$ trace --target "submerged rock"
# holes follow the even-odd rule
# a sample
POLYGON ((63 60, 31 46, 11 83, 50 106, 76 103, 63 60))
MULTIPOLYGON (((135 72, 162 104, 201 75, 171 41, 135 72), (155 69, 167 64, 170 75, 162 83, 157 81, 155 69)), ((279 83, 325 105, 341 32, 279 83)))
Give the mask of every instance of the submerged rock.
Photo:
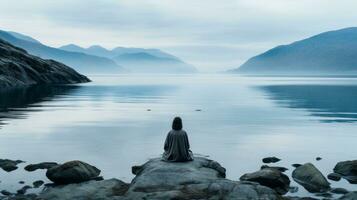
POLYGON ((328 191, 330 188, 330 184, 320 171, 312 164, 311 163, 307 163, 303 165, 299 167, 298 167, 293 171, 292 176, 295 181, 304 187, 307 191, 315 193, 324 192, 328 191))
POLYGON ((12 193, 6 190, 1 190, 0 194, 1 193, 3 195, 8 196, 12 195, 12 193))
POLYGON ((267 157, 262 159, 263 163, 275 163, 280 161, 282 159, 280 159, 276 157, 267 157))
POLYGON ((57 162, 42 162, 40 163, 34 164, 30 164, 24 167, 26 168, 23 168, 27 171, 31 172, 36 170, 39 169, 49 169, 60 164, 56 163, 57 162))
POLYGON ((24 162, 25 161, 17 160, 1 159, 0 160, 0 169, 1 167, 4 171, 9 172, 13 171, 17 169, 18 169, 17 165, 24 162))
POLYGON ((26 193, 28 189, 33 188, 31 186, 27 185, 26 185, 21 188, 22 189, 17 190, 17 194, 25 194, 26 193))
POLYGON ((240 177, 241 182, 242 181, 249 181, 256 182, 262 185, 269 187, 273 189, 278 193, 282 195, 287 193, 289 190, 290 182, 289 177, 278 170, 270 168, 266 168, 260 170, 256 172, 244 174, 244 175, 240 177))
POLYGON ((33 187, 36 188, 37 188, 43 185, 44 183, 44 181, 40 180, 35 181, 33 183, 33 187))
POLYGON ((348 181, 353 184, 357 184, 357 160, 354 160, 350 161, 345 161, 337 163, 333 170, 334 172, 339 174, 343 176, 342 177, 348 181))
POLYGON ((5 89, 15 87, 19 87, 31 85, 42 84, 65 84, 78 83, 89 82, 90 80, 86 77, 78 73, 71 68, 61 63, 57 62, 53 60, 46 60, 29 54, 24 50, 20 48, 14 46, 4 40, 0 39, 0 89, 5 89))
POLYGON ((64 163, 65 164, 55 166, 47 170, 46 175, 48 179, 57 184, 63 184, 78 183, 91 180, 97 178, 99 175, 101 171, 95 167, 84 162, 80 161, 71 161, 64 163))

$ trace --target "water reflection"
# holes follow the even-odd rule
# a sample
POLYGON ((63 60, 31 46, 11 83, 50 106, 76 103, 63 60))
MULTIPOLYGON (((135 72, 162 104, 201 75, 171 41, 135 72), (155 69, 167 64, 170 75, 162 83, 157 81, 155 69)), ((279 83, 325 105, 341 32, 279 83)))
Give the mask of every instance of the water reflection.
POLYGON ((314 116, 320 117, 322 122, 357 122, 357 86, 353 85, 274 85, 270 86, 265 86, 259 87, 267 93, 269 97, 281 106, 297 109, 306 109, 314 116))
POLYGON ((14 119, 25 118, 28 112, 32 112, 41 111, 42 106, 38 102, 51 101, 57 98, 56 97, 69 94, 79 88, 79 86, 33 86, 33 87, 13 89, 11 90, 0 91, 0 128, 5 124, 8 119, 14 119))

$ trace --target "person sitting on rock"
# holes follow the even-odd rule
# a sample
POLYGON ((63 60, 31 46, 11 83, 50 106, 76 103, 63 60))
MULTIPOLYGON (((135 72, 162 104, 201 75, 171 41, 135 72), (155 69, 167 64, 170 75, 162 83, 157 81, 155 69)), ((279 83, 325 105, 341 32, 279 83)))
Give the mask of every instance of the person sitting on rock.
POLYGON ((176 162, 180 162, 191 161, 193 160, 192 151, 191 153, 188 137, 186 132, 182 128, 182 119, 179 117, 175 117, 172 124, 172 129, 168 134, 165 141, 164 148, 165 152, 163 154, 163 160, 165 161, 176 162))

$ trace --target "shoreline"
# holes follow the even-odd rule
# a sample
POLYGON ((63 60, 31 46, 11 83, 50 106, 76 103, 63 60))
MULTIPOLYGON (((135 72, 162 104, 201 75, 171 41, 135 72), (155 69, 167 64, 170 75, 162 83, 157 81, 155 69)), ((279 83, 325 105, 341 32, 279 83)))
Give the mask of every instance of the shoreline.
MULTIPOLYGON (((179 163, 172 163, 164 162, 159 158, 151 159, 143 165, 132 167, 132 173, 136 176, 132 179, 131 183, 122 181, 114 178, 110 179, 104 179, 100 175, 101 171, 94 166, 80 161, 72 161, 62 164, 58 164, 54 162, 46 162, 34 164, 27 164, 23 169, 29 173, 39 170, 46 171, 46 177, 53 182, 48 184, 43 180, 36 180, 32 184, 19 180, 20 188, 14 193, 1 189, 0 200, 21 198, 25 200, 39 199, 67 199, 65 198, 58 198, 63 191, 73 190, 73 195, 82 196, 84 199, 85 194, 75 194, 77 190, 81 192, 81 188, 90 187, 92 192, 99 190, 104 187, 113 187, 119 183, 123 188, 119 188, 121 194, 115 197, 104 193, 105 199, 131 199, 134 195, 145 196, 149 199, 153 192, 159 197, 167 195, 168 190, 179 187, 189 188, 194 187, 198 184, 204 184, 198 190, 202 195, 206 195, 207 190, 214 183, 219 185, 218 191, 225 193, 225 198, 235 194, 226 191, 227 184, 234 188, 237 187, 248 187, 256 191, 256 195, 266 195, 270 196, 264 199, 302 199, 303 197, 293 195, 299 190, 298 185, 310 192, 306 197, 319 199, 328 198, 344 198, 349 195, 355 197, 357 194, 342 188, 330 188, 330 182, 339 181, 342 179, 348 180, 352 184, 357 184, 357 175, 354 170, 357 166, 357 160, 339 162, 333 170, 334 172, 325 177, 312 163, 298 164, 296 163, 291 166, 283 166, 279 165, 280 158, 272 157, 263 158, 260 170, 253 170, 242 175, 240 179, 234 180, 226 179, 226 169, 217 162, 203 157, 194 156, 194 161, 179 163), (166 183, 169 182, 171 186, 155 183, 157 178, 151 173, 156 170, 160 172, 161 179, 166 183), (174 182, 181 176, 191 180, 189 181, 174 182), (135 189, 130 189, 136 185, 141 185, 139 190, 146 191, 137 193, 135 189), (207 167, 209 176, 200 174, 207 167), (292 179, 288 178, 289 173, 292 173, 292 179), (259 194, 259 190, 263 190, 266 192, 259 194), (50 175, 57 174, 57 179, 50 175), (175 176, 168 176, 175 172, 175 176), (53 173, 56 168, 59 172, 53 173), (84 173, 77 177, 78 173, 84 173), (185 175, 188 170, 190 172, 185 175), (152 191, 154 187, 156 191, 152 191)), ((9 173, 18 169, 18 164, 24 163, 24 161, 18 160, 14 160, 0 159, 0 167, 9 173)), ((174 197, 182 195, 171 191, 170 194, 174 197)), ((238 194, 238 196, 250 194, 246 191, 238 194)), ((317 156, 316 161, 323 159, 317 156)), ((212 195, 212 199, 215 199, 216 195, 212 195)), ((7 180, 2 180, 1 185, 7 180)))

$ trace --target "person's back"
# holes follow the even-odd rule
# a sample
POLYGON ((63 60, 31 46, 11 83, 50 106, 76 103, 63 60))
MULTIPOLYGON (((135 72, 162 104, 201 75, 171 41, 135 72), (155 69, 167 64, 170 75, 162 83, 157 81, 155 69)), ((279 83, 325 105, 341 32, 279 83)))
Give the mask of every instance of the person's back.
POLYGON ((188 138, 187 133, 183 130, 182 129, 182 122, 181 118, 177 117, 176 117, 173 122, 172 130, 169 132, 167 136, 165 141, 164 148, 165 151, 163 155, 163 160, 175 162, 182 162, 194 160, 192 158, 192 152, 190 151, 190 147, 188 138))

